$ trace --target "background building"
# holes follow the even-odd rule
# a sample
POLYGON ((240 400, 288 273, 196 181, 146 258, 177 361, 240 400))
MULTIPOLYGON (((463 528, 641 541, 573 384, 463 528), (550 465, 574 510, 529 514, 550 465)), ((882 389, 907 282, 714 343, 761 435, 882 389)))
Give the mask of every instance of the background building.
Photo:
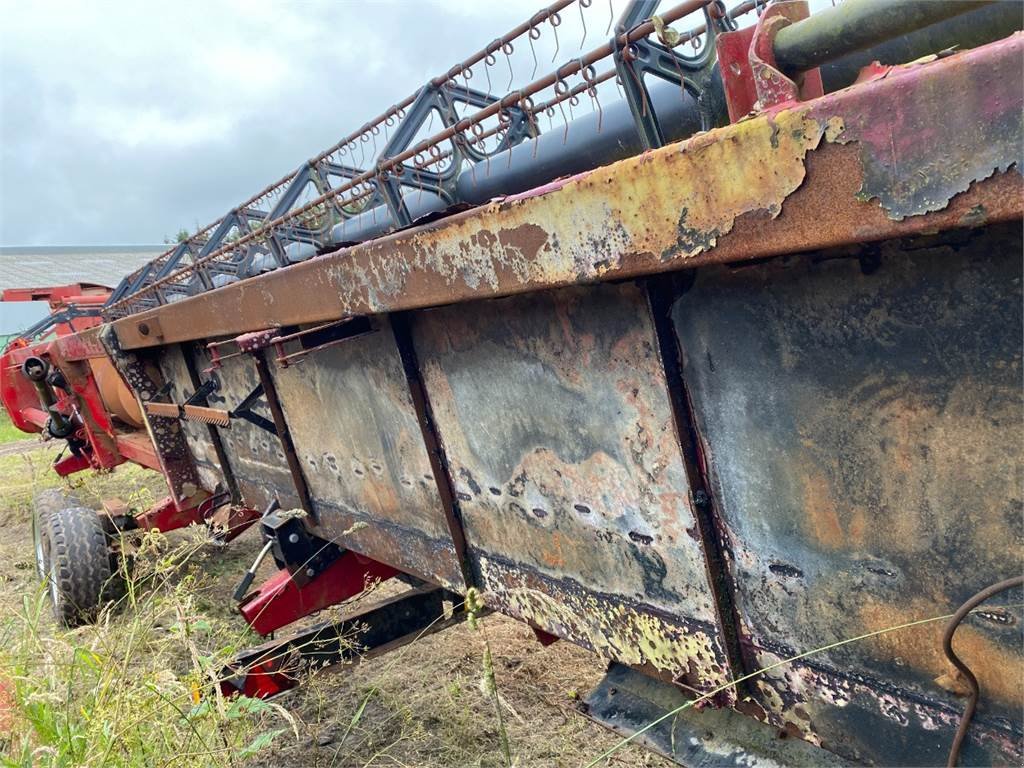
MULTIPOLYGON (((167 245, 145 245, 141 246, 0 246, 0 292, 10 288, 34 288, 85 282, 113 287, 126 275, 166 250, 167 245)), ((5 345, 9 338, 46 316, 49 311, 46 302, 0 302, 0 346, 5 345)))

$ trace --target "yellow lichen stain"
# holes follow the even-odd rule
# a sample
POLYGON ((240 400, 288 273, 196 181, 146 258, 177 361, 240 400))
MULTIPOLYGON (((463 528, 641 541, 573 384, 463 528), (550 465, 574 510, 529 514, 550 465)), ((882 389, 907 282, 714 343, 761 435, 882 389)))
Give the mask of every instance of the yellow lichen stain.
POLYGON ((824 136, 827 142, 832 143, 836 141, 845 129, 845 124, 843 118, 838 116, 832 116, 826 123, 824 136))
POLYGON ((616 174, 619 186, 614 208, 618 221, 641 223, 631 234, 631 250, 659 254, 671 249, 673 256, 694 256, 713 247, 719 237, 731 231, 735 219, 744 213, 766 210, 774 217, 779 214, 784 199, 801 184, 805 176, 804 157, 809 150, 818 146, 823 133, 822 125, 798 112, 781 112, 772 119, 756 120, 729 126, 727 137, 720 131, 713 131, 676 147, 665 148, 659 165, 633 173, 620 174, 611 166, 594 173, 616 174))
POLYGON ((776 217, 785 199, 804 182, 806 153, 816 148, 827 132, 834 137, 841 129, 841 121, 818 122, 803 109, 786 111, 702 133, 680 144, 672 145, 583 174, 550 193, 480 206, 472 217, 453 220, 436 230, 422 232, 408 239, 408 258, 396 259, 372 253, 375 270, 372 282, 389 293, 400 294, 409 275, 433 273, 450 285, 485 286, 499 293, 510 278, 517 284, 536 282, 550 285, 577 282, 582 275, 596 276, 619 266, 623 258, 688 258, 713 248, 721 236, 731 231, 736 218, 751 211, 766 211, 776 217))
POLYGON ((561 595, 557 599, 540 590, 526 587, 512 587, 496 593, 513 614, 537 626, 586 646, 603 657, 629 665, 650 664, 653 668, 676 675, 691 668, 697 669, 701 685, 714 686, 725 684, 724 669, 714 669, 715 651, 708 636, 695 633, 680 634, 651 614, 639 613, 620 604, 599 603, 593 596, 561 595))
POLYGON ((770 683, 758 679, 755 684, 760 694, 759 703, 768 711, 774 714, 776 718, 776 725, 782 724, 785 731, 798 733, 801 738, 815 744, 819 743, 818 738, 813 731, 805 710, 798 707, 786 707, 778 691, 770 683))
POLYGON ((798 733, 801 738, 813 744, 820 745, 820 739, 812 728, 818 707, 818 700, 810 695, 817 692, 815 685, 808 686, 800 673, 789 665, 768 669, 783 660, 773 654, 762 651, 757 658, 758 665, 768 670, 764 673, 763 678, 755 680, 754 685, 759 693, 757 703, 773 716, 772 720, 775 725, 780 725, 787 731, 798 733), (801 703, 787 707, 775 685, 784 687, 801 699, 801 703))

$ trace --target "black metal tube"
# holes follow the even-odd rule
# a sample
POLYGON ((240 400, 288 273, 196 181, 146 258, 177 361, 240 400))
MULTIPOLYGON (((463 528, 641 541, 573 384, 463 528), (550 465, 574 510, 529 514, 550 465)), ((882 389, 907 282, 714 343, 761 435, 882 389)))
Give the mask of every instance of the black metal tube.
POLYGON ((777 64, 784 72, 793 73, 805 71, 846 55, 976 9, 990 0, 870 0, 847 0, 841 4, 814 14, 807 18, 779 30, 774 40, 774 51, 777 64))
POLYGON ((854 82, 862 68, 874 61, 892 65, 906 63, 926 55, 955 47, 960 50, 974 48, 1008 36, 1024 27, 1024 9, 1019 0, 999 0, 992 3, 974 3, 973 9, 963 14, 928 26, 822 65, 820 69, 825 92, 829 93, 848 86, 854 82))
MULTIPOLYGON (((555 125, 536 138, 528 140, 512 148, 508 154, 469 167, 459 175, 456 190, 456 200, 477 204, 482 203, 494 197, 522 192, 549 182, 558 177, 579 173, 643 152, 643 147, 626 101, 618 99, 603 105, 600 112, 589 112, 563 125, 555 125)), ((650 83, 649 90, 652 105, 668 141, 678 141, 700 131, 700 118, 695 101, 678 86, 658 80, 650 83)))
POLYGON ((61 438, 69 436, 73 430, 73 423, 57 409, 57 399, 47 378, 50 371, 50 364, 42 358, 33 356, 26 359, 22 366, 22 373, 34 386, 37 392, 42 409, 49 414, 50 422, 46 428, 52 437, 61 438))
MULTIPOLYGON (((587 114, 569 123, 568 130, 558 127, 512 148, 510 163, 503 157, 490 163, 480 163, 463 171, 458 180, 456 197, 460 202, 481 203, 494 197, 522 192, 562 176, 575 174, 643 151, 625 101, 618 100, 603 107, 601 132, 597 132, 598 115, 587 114)), ((826 94, 854 83, 862 67, 876 60, 886 64, 900 64, 955 46, 968 49, 1006 37, 1024 26, 1019 0, 999 0, 995 2, 967 2, 934 0, 902 4, 886 0, 847 0, 842 5, 863 12, 869 6, 881 6, 898 12, 909 6, 957 6, 958 17, 948 18, 949 10, 936 15, 934 23, 906 34, 899 31, 873 32, 870 42, 892 38, 862 50, 844 47, 841 57, 822 66, 821 71, 826 94)), ((670 142, 686 138, 700 129, 700 120, 694 100, 682 96, 678 88, 661 80, 650 84, 654 109, 670 142)), ((838 6, 784 29, 779 34, 837 10, 838 6)), ((906 22, 889 20, 896 26, 905 30, 906 22)), ((917 15, 913 24, 922 24, 923 16, 917 15)), ((779 56, 778 37, 775 52, 779 56)), ((831 35, 827 28, 822 34, 831 35)))

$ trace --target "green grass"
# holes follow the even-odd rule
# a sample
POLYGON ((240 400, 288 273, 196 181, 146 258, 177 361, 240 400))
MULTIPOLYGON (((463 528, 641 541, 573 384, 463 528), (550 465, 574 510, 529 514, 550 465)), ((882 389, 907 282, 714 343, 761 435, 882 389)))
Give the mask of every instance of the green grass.
POLYGON ((294 719, 278 705, 245 699, 225 700, 211 683, 227 659, 255 638, 239 631, 238 623, 204 611, 210 592, 221 592, 201 565, 209 550, 201 528, 170 540, 157 533, 144 535, 127 547, 135 553, 132 569, 125 568, 126 594, 119 603, 104 611, 95 624, 71 630, 54 623, 43 586, 34 576, 29 526, 33 497, 43 488, 64 485, 86 506, 98 507, 102 498, 117 495, 133 506, 144 507, 165 491, 160 475, 127 464, 115 473, 82 473, 64 482, 49 467, 61 446, 55 441, 29 451, 0 456, 0 522, 9 533, 0 543, 0 559, 7 564, 0 575, 0 766, 91 766, 232 765, 266 749, 279 734, 293 730, 294 719))
POLYGON ((55 441, 32 450, 0 456, 0 523, 9 533, 0 539, 0 691, 0 765, 5 768, 75 766, 231 766, 244 764, 285 733, 296 734, 294 718, 278 704, 241 698, 226 700, 212 683, 228 659, 257 640, 236 618, 209 610, 211 603, 223 603, 223 588, 206 564, 212 553, 204 529, 191 529, 170 537, 154 532, 124 540, 123 549, 133 553, 131 569, 124 566, 125 596, 105 611, 93 625, 68 630, 54 622, 43 586, 35 577, 30 535, 31 501, 42 488, 66 485, 84 506, 96 508, 104 497, 119 496, 132 506, 145 507, 166 491, 161 476, 129 464, 112 473, 86 472, 63 481, 49 467, 61 446, 55 441))
POLYGON ((205 589, 202 571, 189 565, 193 555, 203 546, 197 538, 169 548, 160 534, 146 536, 128 576, 127 594, 120 604, 104 611, 95 624, 73 630, 53 627, 43 588, 23 596, 19 610, 0 622, 0 662, 9 732, 0 737, 0 765, 10 768, 36 766, 132 767, 182 765, 229 766, 266 749, 280 733, 295 730, 295 720, 278 704, 242 697, 226 700, 213 683, 225 663, 249 637, 241 637, 229 623, 198 615, 195 594, 205 589))
POLYGON ((130 463, 123 464, 113 472, 81 472, 63 480, 50 467, 63 445, 63 441, 52 441, 30 451, 0 455, 0 524, 28 526, 32 499, 40 491, 47 488, 64 487, 85 506, 98 509, 105 498, 119 497, 132 507, 144 508, 166 494, 166 485, 160 475, 130 463))
POLYGON ((31 439, 35 436, 34 435, 23 432, 15 427, 11 421, 6 411, 0 409, 0 445, 31 439))
MULTIPOLYGON (((0 673, 0 768, 11 766, 277 766, 281 768, 365 768, 383 766, 498 768, 534 766, 577 768, 597 753, 614 747, 619 738, 571 712, 570 691, 588 688, 603 675, 604 661, 566 642, 541 648, 527 626, 495 614, 416 641, 381 658, 336 666, 333 674, 315 674, 277 702, 227 701, 212 694, 196 703, 196 691, 212 692, 211 678, 236 651, 258 643, 235 610, 230 594, 262 543, 252 530, 225 547, 210 546, 199 528, 143 538, 126 599, 92 626, 67 631, 54 623, 34 570, 30 522, 33 497, 45 487, 68 486, 84 507, 98 508, 102 499, 116 496, 141 509, 168 492, 161 476, 127 463, 108 473, 82 472, 62 482, 50 466, 62 447, 54 441, 0 456, 0 673)), ((630 766, 669 766, 668 762, 629 743, 615 756, 630 766)), ((402 585, 386 583, 372 601, 395 594, 402 585)), ((318 621, 335 619, 342 612, 339 606, 314 617, 318 621)), ((260 580, 270 575, 274 564, 265 562, 260 580)))

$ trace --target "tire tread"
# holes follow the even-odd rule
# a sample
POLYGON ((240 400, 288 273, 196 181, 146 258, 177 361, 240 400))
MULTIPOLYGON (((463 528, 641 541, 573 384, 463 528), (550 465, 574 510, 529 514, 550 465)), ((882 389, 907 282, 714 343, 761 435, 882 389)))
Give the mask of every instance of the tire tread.
POLYGON ((94 619, 99 609, 111 597, 116 575, 112 570, 107 538, 102 521, 96 512, 79 506, 65 507, 55 510, 49 509, 40 519, 50 543, 50 559, 56 566, 56 582, 59 598, 54 606, 55 616, 69 626, 76 626, 94 619))

